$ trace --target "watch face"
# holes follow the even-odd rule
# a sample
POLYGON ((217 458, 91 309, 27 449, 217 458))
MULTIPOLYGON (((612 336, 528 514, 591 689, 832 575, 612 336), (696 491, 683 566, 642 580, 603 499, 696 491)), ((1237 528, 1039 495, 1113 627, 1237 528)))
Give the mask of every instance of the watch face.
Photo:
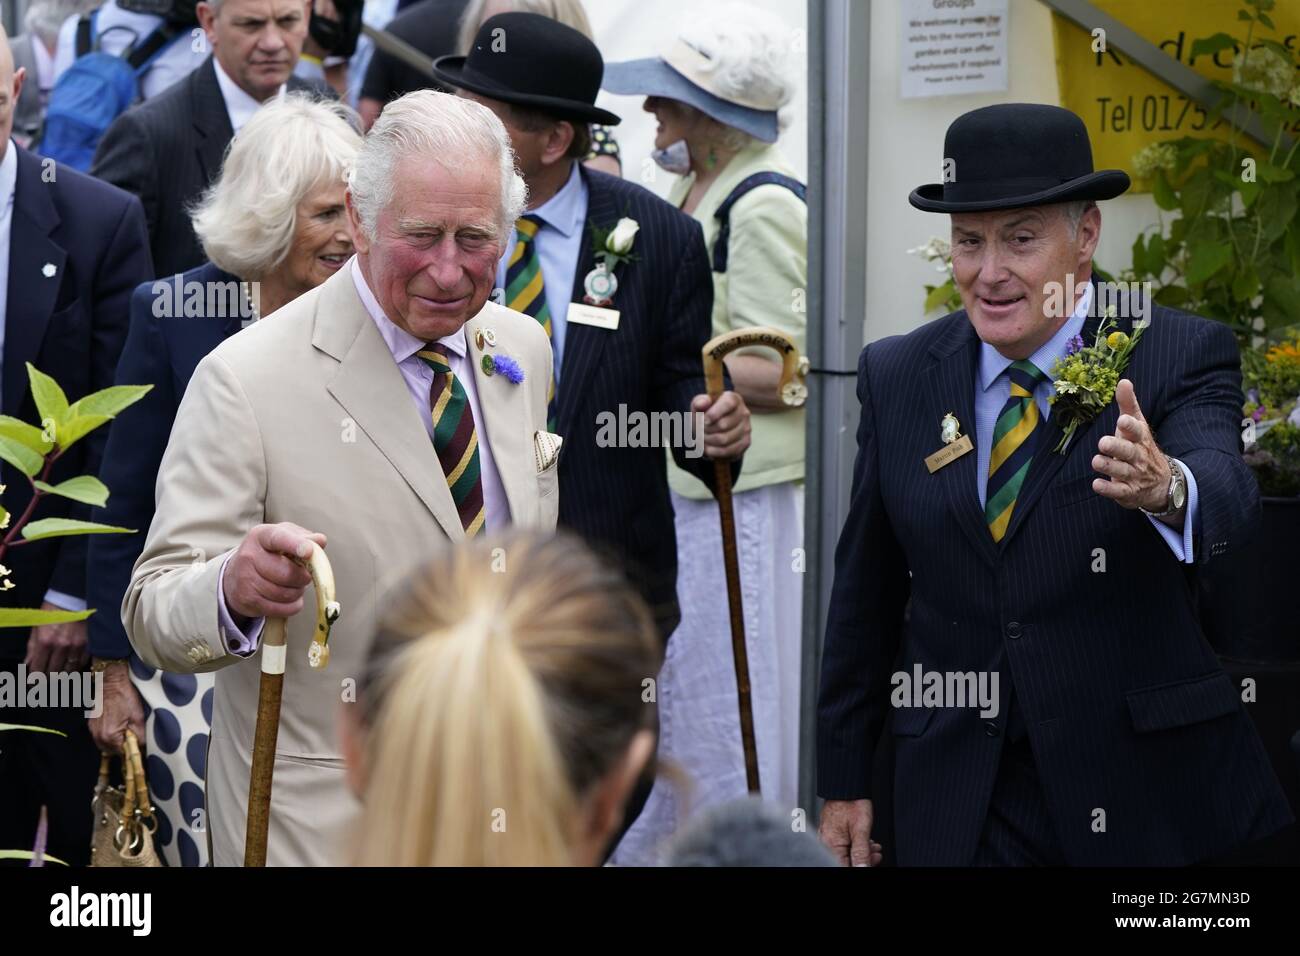
POLYGON ((1172 491, 1172 502, 1174 509, 1181 509, 1184 504, 1186 496, 1184 483, 1179 481, 1174 484, 1172 491))

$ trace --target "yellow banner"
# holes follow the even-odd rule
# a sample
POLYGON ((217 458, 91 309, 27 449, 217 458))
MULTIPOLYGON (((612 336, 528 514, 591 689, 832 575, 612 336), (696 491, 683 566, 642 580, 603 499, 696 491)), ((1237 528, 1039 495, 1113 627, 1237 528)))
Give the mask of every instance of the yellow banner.
MULTIPOLYGON (((1211 135, 1226 140, 1231 129, 1225 119, 1211 125, 1205 108, 1160 80, 1106 42, 1104 53, 1098 47, 1103 39, 1054 14, 1054 41, 1062 106, 1082 116, 1090 134, 1095 169, 1124 168, 1134 179, 1133 191, 1149 192, 1150 182, 1134 175, 1132 156, 1150 144, 1192 136, 1211 135)), ((1253 49, 1261 39, 1275 41, 1294 51, 1300 41, 1300 1, 1284 0, 1267 13, 1276 29, 1246 22, 1237 16, 1243 5, 1239 0, 1092 0, 1093 5, 1116 19, 1184 65, 1207 78, 1231 82, 1234 49, 1226 48, 1210 55, 1191 56, 1194 41, 1224 32, 1242 42, 1253 25, 1250 42, 1253 49)), ((1258 145, 1247 136, 1238 134, 1239 145, 1252 152, 1258 145)))

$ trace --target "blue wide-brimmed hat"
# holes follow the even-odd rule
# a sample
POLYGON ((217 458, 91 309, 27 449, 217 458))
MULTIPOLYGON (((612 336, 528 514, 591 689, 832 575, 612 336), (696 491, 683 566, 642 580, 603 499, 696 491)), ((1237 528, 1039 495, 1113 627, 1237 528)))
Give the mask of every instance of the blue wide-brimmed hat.
POLYGON ((738 129, 764 142, 774 143, 779 135, 778 115, 779 103, 748 99, 720 91, 714 79, 714 63, 709 55, 679 38, 664 56, 606 64, 602 86, 608 92, 620 95, 640 95, 670 99, 688 104, 721 123, 738 129))

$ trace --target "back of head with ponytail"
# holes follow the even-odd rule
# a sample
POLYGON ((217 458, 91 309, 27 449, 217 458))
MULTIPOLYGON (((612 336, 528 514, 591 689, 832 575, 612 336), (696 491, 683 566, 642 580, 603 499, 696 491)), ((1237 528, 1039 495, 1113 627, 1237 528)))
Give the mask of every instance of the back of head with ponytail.
POLYGON ((644 680, 655 677, 661 660, 650 612, 613 565, 594 556, 577 538, 518 534, 470 542, 452 549, 419 570, 388 608, 377 633, 358 702, 363 730, 364 815, 352 857, 359 865, 570 865, 584 796, 622 759, 637 732, 653 725, 653 704, 643 701, 644 680))

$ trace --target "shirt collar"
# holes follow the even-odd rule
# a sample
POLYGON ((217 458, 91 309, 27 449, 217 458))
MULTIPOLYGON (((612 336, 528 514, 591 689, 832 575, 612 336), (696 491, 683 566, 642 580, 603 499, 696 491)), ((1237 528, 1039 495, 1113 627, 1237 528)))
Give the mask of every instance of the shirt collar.
POLYGON ((4 157, 0 164, 0 214, 13 202, 15 193, 17 169, 17 145, 11 138, 6 146, 4 157))
POLYGON ((570 236, 581 225, 586 206, 586 188, 581 176, 578 163, 573 161, 570 177, 559 191, 538 208, 528 211, 529 215, 536 216, 566 237, 570 236))
MULTIPOLYGON (((427 347, 427 343, 396 325, 386 316, 360 270, 358 258, 354 255, 350 261, 349 266, 353 283, 366 311, 378 329, 396 363, 400 364, 427 347)), ((466 350, 466 343, 462 329, 438 341, 459 357, 464 357, 466 350)))
MULTIPOLYGON (((1029 361, 1045 374, 1050 375, 1050 370, 1057 359, 1065 355, 1070 339, 1080 333, 1087 317, 1093 296, 1093 287, 1090 281, 1084 285, 1082 293, 1071 316, 1065 321, 1055 335, 1029 357, 1029 361)), ((981 343, 979 372, 981 389, 987 391, 1012 363, 992 346, 986 343, 981 343)))
MULTIPOLYGON (((219 87, 223 97, 233 132, 238 133, 241 128, 256 112, 262 104, 240 87, 225 72, 217 59, 213 56, 213 62, 219 87)), ((282 85, 276 95, 277 99, 284 96, 286 87, 282 85)))

